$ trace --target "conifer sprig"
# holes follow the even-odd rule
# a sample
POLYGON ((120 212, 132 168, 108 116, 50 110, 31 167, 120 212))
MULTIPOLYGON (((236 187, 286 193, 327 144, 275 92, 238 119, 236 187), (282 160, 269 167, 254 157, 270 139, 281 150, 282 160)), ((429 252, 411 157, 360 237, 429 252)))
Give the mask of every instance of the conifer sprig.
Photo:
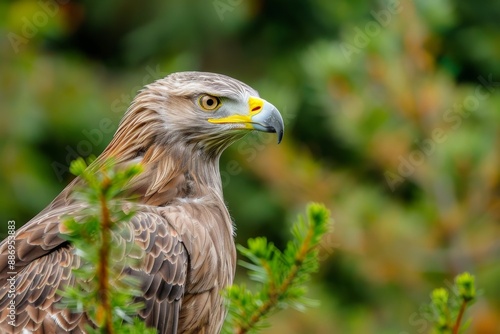
POLYGON ((289 307, 302 310, 307 306, 315 305, 311 300, 304 297, 307 290, 306 285, 310 279, 310 275, 316 271, 319 265, 318 252, 318 246, 324 234, 328 231, 329 221, 329 212, 323 205, 314 203, 307 207, 307 223, 302 217, 298 217, 298 222, 293 225, 292 230, 293 239, 289 241, 283 253, 264 237, 248 239, 248 248, 239 245, 238 249, 249 261, 240 261, 240 265, 248 269, 250 278, 261 285, 260 291, 254 293, 247 289, 245 285, 234 285, 226 289, 225 295, 228 302, 229 314, 223 329, 224 333, 234 333, 241 334, 254 332, 267 325, 266 320, 271 314, 289 307))
POLYGON ((458 334, 465 330, 469 323, 462 325, 462 321, 466 310, 474 301, 476 297, 475 278, 466 271, 455 278, 455 282, 451 289, 451 293, 447 290, 443 288, 434 289, 431 295, 431 302, 428 308, 428 313, 430 318, 434 324, 433 333, 440 334, 458 334))
POLYGON ((63 237, 70 241, 81 261, 79 268, 73 269, 76 284, 61 291, 62 297, 61 306, 68 307, 74 312, 86 312, 97 328, 87 328, 88 333, 157 333, 147 328, 143 322, 133 317, 143 305, 134 302, 134 298, 140 295, 139 282, 124 273, 131 263, 131 258, 141 258, 140 248, 125 242, 130 236, 130 227, 126 223, 135 215, 130 203, 121 198, 122 188, 135 176, 141 172, 140 166, 136 165, 118 170, 111 159, 99 167, 87 166, 86 162, 80 158, 71 164, 70 171, 81 179, 81 184, 72 195, 82 203, 82 211, 65 220, 63 237))

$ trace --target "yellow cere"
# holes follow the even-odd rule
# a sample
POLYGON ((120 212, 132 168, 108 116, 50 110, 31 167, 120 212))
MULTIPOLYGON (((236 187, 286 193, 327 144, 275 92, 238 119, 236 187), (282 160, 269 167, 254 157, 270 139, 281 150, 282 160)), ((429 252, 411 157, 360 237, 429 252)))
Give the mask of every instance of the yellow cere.
POLYGON ((257 114, 262 110, 264 103, 265 102, 261 99, 256 97, 250 97, 248 102, 249 104, 249 114, 252 116, 257 114))

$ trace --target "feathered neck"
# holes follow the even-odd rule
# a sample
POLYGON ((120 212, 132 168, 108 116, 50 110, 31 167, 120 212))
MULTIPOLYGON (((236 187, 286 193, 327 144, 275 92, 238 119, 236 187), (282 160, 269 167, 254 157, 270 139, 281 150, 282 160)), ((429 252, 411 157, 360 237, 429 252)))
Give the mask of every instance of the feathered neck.
POLYGON ((137 195, 140 203, 159 206, 168 204, 177 199, 191 199, 207 197, 216 197, 222 199, 222 187, 218 165, 221 151, 214 152, 198 145, 184 140, 169 140, 164 125, 157 112, 147 108, 139 107, 129 111, 119 127, 112 141, 96 161, 97 166, 112 157, 119 167, 137 163, 142 164, 143 172, 133 180, 127 190, 130 194, 137 195))
POLYGON ((129 190, 140 197, 140 201, 152 205, 166 205, 176 200, 199 199, 203 198, 222 199, 222 187, 218 165, 219 159, 210 155, 206 155, 203 151, 184 146, 180 144, 168 146, 160 144, 155 144, 146 151, 143 156, 136 159, 143 167, 143 172, 131 182, 129 190))

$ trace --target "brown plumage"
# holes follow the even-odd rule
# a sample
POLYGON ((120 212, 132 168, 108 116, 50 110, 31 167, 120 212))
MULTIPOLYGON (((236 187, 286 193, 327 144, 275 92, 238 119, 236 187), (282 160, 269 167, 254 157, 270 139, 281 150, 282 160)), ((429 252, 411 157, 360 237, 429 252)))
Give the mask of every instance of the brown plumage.
MULTIPOLYGON (((159 333, 218 333, 226 316, 220 291, 233 281, 236 254, 233 239, 233 224, 224 203, 218 163, 222 151, 233 142, 252 130, 276 132, 280 142, 283 132, 283 121, 275 107, 260 98, 255 90, 236 80, 222 75, 198 72, 183 72, 172 74, 145 87, 135 99, 123 119, 111 142, 95 162, 96 167, 112 156, 119 167, 134 163, 142 163, 143 173, 131 181, 126 190, 139 196, 137 206, 138 212, 125 227, 131 231, 133 242, 145 250, 145 256, 136 267, 126 269, 130 274, 140 279, 145 307, 139 314, 149 326, 157 328, 159 333)), ((7 261, 7 244, 5 240, 0 246, 0 333, 82 333, 89 320, 85 314, 68 312, 56 306, 60 298, 56 291, 74 283, 71 269, 80 265, 80 259, 73 251, 73 247, 61 237, 61 217, 81 215, 83 204, 71 196, 74 186, 81 181, 77 178, 62 191, 51 204, 16 232, 15 327, 9 325, 9 285, 6 280, 11 276, 7 261)))

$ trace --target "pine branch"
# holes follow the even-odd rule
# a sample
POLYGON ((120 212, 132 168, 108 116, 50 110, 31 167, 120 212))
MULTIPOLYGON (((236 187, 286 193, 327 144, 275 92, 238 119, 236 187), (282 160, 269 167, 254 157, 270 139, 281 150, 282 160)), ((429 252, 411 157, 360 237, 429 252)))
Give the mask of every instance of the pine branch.
POLYGON ((457 334, 464 329, 462 325, 462 321, 466 310, 474 301, 476 297, 476 290, 474 282, 475 280, 473 276, 466 272, 459 275, 455 278, 455 283, 451 290, 451 295, 446 289, 442 288, 435 289, 431 295, 431 303, 428 309, 429 317, 434 324, 434 333, 441 334, 457 334))
POLYGON ((244 285, 234 285, 226 290, 226 298, 228 302, 229 314, 223 329, 224 332, 242 334, 253 332, 266 325, 265 320, 273 313, 291 306, 302 310, 306 305, 311 306, 311 301, 304 298, 306 291, 306 284, 310 279, 310 275, 317 270, 319 264, 317 248, 322 237, 328 231, 329 219, 329 212, 324 206, 317 204, 312 204, 307 207, 308 217, 307 225, 300 216, 297 223, 293 226, 292 231, 294 238, 288 244, 284 252, 282 252, 264 238, 249 239, 247 248, 238 245, 239 251, 252 262, 240 261, 240 264, 250 270, 249 274, 252 279, 260 283, 262 287, 260 291, 256 293, 249 292, 244 285))
POLYGON ((139 282, 124 274, 124 269, 131 265, 130 258, 141 257, 136 255, 127 257, 131 252, 141 252, 136 245, 125 245, 127 229, 126 224, 133 216, 134 211, 124 212, 125 203, 131 205, 120 198, 122 190, 127 183, 141 171, 138 165, 131 166, 123 170, 117 170, 111 160, 98 167, 88 166, 82 158, 71 163, 70 171, 82 180, 83 185, 71 194, 80 201, 85 209, 64 221, 64 237, 72 244, 81 260, 81 266, 72 270, 75 280, 75 286, 67 287, 59 293, 63 296, 61 306, 68 307, 74 312, 85 312, 98 328, 87 328, 88 333, 112 334, 117 333, 156 333, 156 331, 145 327, 143 322, 133 317, 142 308, 142 304, 133 302, 134 298, 140 295, 139 282), (110 261, 114 253, 120 254, 121 261, 110 261))
POLYGON ((468 302, 464 301, 462 301, 458 315, 455 323, 453 327, 453 334, 458 334, 463 316, 465 312, 468 302))
POLYGON ((108 273, 109 269, 110 244, 112 224, 108 206, 105 195, 105 191, 109 186, 110 179, 106 176, 101 185, 101 191, 99 194, 99 200, 101 208, 101 238, 102 242, 99 251, 99 260, 97 266, 98 295, 101 302, 101 308, 97 310, 97 315, 102 317, 102 322, 97 319, 99 324, 103 324, 103 329, 106 334, 111 334, 114 332, 112 324, 112 311, 109 298, 109 277, 108 273))

